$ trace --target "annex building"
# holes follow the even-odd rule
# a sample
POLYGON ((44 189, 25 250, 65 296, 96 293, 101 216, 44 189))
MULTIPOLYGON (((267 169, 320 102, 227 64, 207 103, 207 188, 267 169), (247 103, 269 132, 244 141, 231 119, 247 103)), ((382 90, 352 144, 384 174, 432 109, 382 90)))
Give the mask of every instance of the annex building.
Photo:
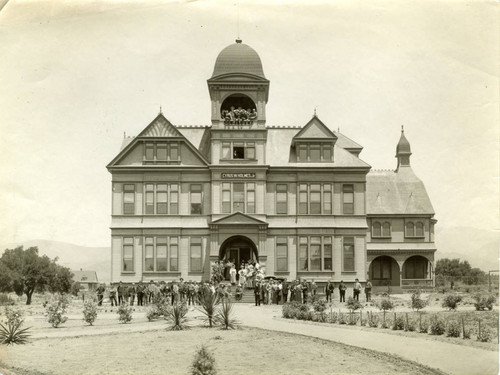
POLYGON ((412 170, 410 161, 411 149, 403 131, 396 147, 397 169, 393 171, 371 171, 371 166, 360 158, 362 146, 340 133, 333 131, 315 115, 301 127, 275 127, 265 125, 270 82, 265 76, 260 57, 251 47, 238 40, 221 51, 216 60, 212 76, 207 80, 211 105, 211 126, 175 126, 161 113, 135 137, 125 137, 119 154, 106 166, 112 175, 112 214, 111 229, 112 259, 111 280, 129 282, 182 279, 197 281, 210 279, 211 262, 229 259, 238 265, 253 259, 265 267, 266 274, 293 279, 311 279, 320 283, 328 280, 352 282, 357 278, 363 282, 369 277, 374 286, 411 287, 433 286, 434 280, 434 211, 424 186, 412 170))

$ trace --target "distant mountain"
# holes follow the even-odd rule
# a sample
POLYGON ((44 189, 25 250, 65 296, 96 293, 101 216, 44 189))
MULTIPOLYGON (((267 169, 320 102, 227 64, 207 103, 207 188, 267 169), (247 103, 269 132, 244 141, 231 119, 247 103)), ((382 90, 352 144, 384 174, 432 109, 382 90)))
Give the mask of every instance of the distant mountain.
POLYGON ((40 256, 46 254, 51 259, 58 257, 58 263, 73 270, 89 270, 96 271, 100 282, 109 283, 110 279, 111 257, 110 247, 86 247, 62 242, 47 240, 31 240, 25 242, 5 244, 0 247, 0 256, 6 248, 12 249, 22 245, 25 249, 29 247, 38 246, 40 256))
POLYGON ((472 267, 477 267, 485 271, 494 270, 499 270, 499 234, 497 231, 467 227, 440 228, 436 225, 436 242, 437 246, 436 259, 447 258, 459 258, 462 260, 466 260, 470 263, 472 267))

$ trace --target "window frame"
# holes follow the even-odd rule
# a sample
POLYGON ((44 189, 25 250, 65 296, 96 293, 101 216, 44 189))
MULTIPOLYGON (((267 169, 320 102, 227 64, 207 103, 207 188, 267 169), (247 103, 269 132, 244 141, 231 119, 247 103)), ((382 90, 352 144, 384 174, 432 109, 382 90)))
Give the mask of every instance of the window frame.
POLYGON ((123 238, 122 236, 122 246, 121 267, 121 272, 124 273, 135 273, 135 237, 131 236, 133 237, 124 236, 123 238), (126 269, 125 256, 125 247, 131 247, 131 253, 132 257, 127 261, 131 262, 131 270, 126 269), (127 243, 127 240, 130 240, 130 243, 127 243))
POLYGON ((199 183, 195 184, 190 184, 189 187, 189 199, 190 215, 203 215, 203 185, 202 183, 199 183), (200 202, 198 203, 193 203, 193 199, 195 194, 199 194, 199 198, 200 202), (193 210, 193 204, 195 204, 199 205, 199 210, 194 210, 194 213, 193 210), (199 190, 195 190, 198 188, 199 186, 199 190))
POLYGON ((203 271, 203 237, 193 236, 195 237, 190 237, 189 252, 189 272, 194 273, 202 273, 203 271), (193 247, 199 245, 199 249, 200 253, 199 257, 200 267, 199 269, 193 269, 193 259, 195 259, 193 256, 193 247), (194 241, 199 240, 199 243, 194 241))
POLYGON ((343 236, 342 239, 342 272, 356 272, 356 263, 355 265, 356 258, 355 254, 356 248, 355 244, 356 238, 355 236, 343 236), (352 246, 352 269, 348 269, 346 266, 347 259, 346 254, 346 246, 352 246), (350 239, 352 239, 352 243, 350 243, 350 239), (349 238, 349 244, 347 241, 349 238))
POLYGON ((297 243, 298 243, 297 266, 297 272, 325 272, 334 273, 333 265, 334 266, 333 262, 334 258, 333 235, 328 235, 314 234, 312 235, 299 235, 297 243), (319 269, 313 269, 312 262, 312 246, 319 246, 319 269), (307 259, 305 269, 301 268, 301 264, 305 258, 301 257, 301 250, 306 249, 307 259), (326 246, 330 246, 330 257, 326 258, 326 252, 325 250, 326 246), (330 259, 331 268, 327 269, 325 266, 327 259, 330 259), (312 239, 320 239, 315 241, 312 239))
POLYGON ((418 220, 413 220, 405 221, 404 229, 405 231, 405 238, 418 239, 425 238, 425 225, 424 221, 420 220, 416 219, 418 220), (422 226, 422 232, 421 234, 417 234, 417 228, 419 224, 422 226), (410 223, 412 226, 412 232, 414 233, 410 233, 409 228, 410 223))
POLYGON ((180 141, 143 141, 144 148, 143 153, 143 164, 178 164, 180 161, 180 141), (159 158, 162 151, 164 156, 164 157, 159 158))
POLYGON ((135 206, 136 202, 136 191, 137 187, 135 183, 123 183, 123 187, 122 208, 123 215, 134 215, 136 214, 136 210, 135 206), (131 194, 132 198, 132 202, 126 202, 126 194, 131 194), (127 207, 132 207, 132 211, 131 213, 128 209, 127 211, 127 207), (131 186, 134 187, 129 190, 127 190, 127 186, 131 186))
POLYGON ((288 272, 289 268, 288 265, 289 253, 288 255, 289 250, 288 245, 288 237, 278 236, 275 239, 275 245, 276 249, 275 258, 275 271, 278 272, 288 272), (285 254, 285 256, 280 256, 278 249, 280 246, 284 248, 285 254), (284 258, 284 262, 285 266, 283 269, 280 269, 280 263, 279 261, 281 258, 282 262, 284 258))
POLYGON ((288 184, 278 184, 277 182, 275 190, 275 211, 277 215, 287 215, 288 213, 288 184), (284 194, 284 201, 280 201, 278 198, 280 194, 284 194), (280 205, 284 205, 284 209, 280 209, 280 205), (280 187, 282 190, 284 187, 284 190, 280 191, 280 187))
POLYGON ((355 189, 354 188, 354 184, 342 184, 342 211, 343 215, 354 215, 355 213, 355 206, 354 208, 355 200, 354 193, 355 189), (346 194, 352 194, 352 202, 346 202, 346 194), (347 191, 351 189, 353 190, 351 191, 347 191), (346 209, 349 208, 350 206, 350 209, 346 209))

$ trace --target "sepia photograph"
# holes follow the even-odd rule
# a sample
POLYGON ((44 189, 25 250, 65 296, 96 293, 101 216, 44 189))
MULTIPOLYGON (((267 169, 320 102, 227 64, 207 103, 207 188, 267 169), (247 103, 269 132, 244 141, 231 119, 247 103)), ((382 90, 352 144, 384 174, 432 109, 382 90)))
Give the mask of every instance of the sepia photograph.
POLYGON ((0 327, 0 375, 179 375, 287 375, 356 374, 495 375, 499 373, 500 83, 500 9, 495 0, 385 0, 0 0, 0 327))

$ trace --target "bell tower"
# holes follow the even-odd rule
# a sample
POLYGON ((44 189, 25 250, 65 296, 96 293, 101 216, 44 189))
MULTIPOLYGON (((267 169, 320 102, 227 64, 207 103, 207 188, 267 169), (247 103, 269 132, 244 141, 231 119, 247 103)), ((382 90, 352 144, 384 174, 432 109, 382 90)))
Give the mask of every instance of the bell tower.
POLYGON ((396 171, 398 171, 401 167, 410 166, 410 161, 411 151, 410 144, 406 138, 404 134, 404 128, 402 125, 401 130, 401 136, 396 149, 396 157, 398 161, 396 171))
POLYGON ((243 43, 241 39, 236 39, 235 43, 228 46, 221 51, 216 60, 212 77, 207 81, 211 102, 211 117, 212 129, 265 129, 266 113, 266 105, 268 100, 269 86, 270 82, 266 78, 264 74, 261 59, 255 50, 243 43))

